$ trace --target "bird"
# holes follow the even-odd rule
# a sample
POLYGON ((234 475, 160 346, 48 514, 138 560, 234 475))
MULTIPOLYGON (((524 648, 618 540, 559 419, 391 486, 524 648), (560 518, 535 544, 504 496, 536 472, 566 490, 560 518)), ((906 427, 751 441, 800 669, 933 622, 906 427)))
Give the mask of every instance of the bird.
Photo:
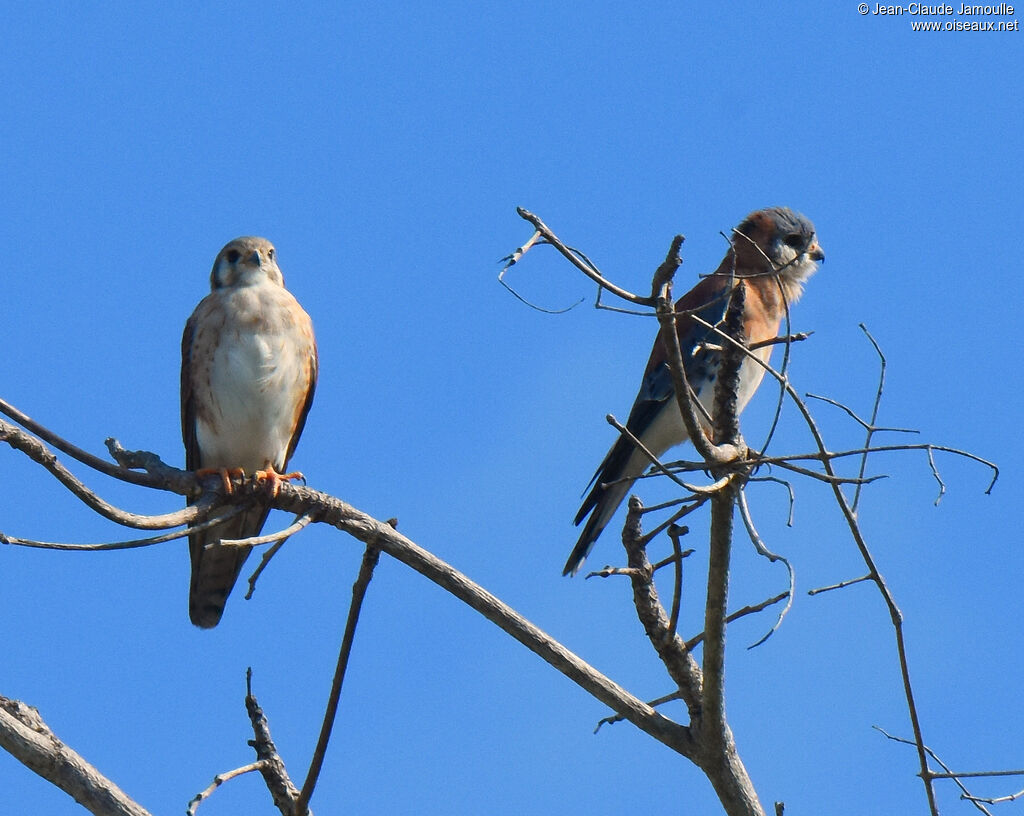
MULTIPOLYGON (((676 312, 695 313, 712 326, 723 321, 733 286, 744 287, 743 329, 749 345, 775 338, 788 308, 800 298, 805 283, 825 257, 810 219, 786 207, 771 207, 752 212, 735 228, 730 247, 716 271, 701 280, 675 303, 676 312)), ((577 526, 587 521, 564 567, 562 575, 575 575, 632 485, 652 462, 624 433, 615 442, 596 471, 574 522, 577 526)), ((664 329, 656 339, 625 427, 655 456, 660 458, 667 450, 689 439, 679 410, 667 361, 664 329)), ((721 337, 688 315, 677 317, 676 326, 688 381, 701 405, 713 416, 714 386, 721 353, 701 346, 705 342, 721 345, 721 337)), ((741 365, 737 410, 742 411, 760 384, 765 370, 753 360, 745 359, 741 365)), ((769 360, 773 346, 768 344, 752 352, 765 363, 769 360)))
MULTIPOLYGON (((270 495, 276 495, 282 480, 302 475, 285 473, 310 411, 318 375, 318 354, 311 319, 285 285, 273 245, 262 237, 241 237, 227 243, 215 258, 210 278, 211 292, 201 300, 186 323, 182 339, 181 394, 182 435, 186 453, 186 468, 199 474, 220 473, 227 493, 233 491, 230 476, 249 474, 266 482, 270 495)), ((260 501, 214 527, 189 534, 191 569, 189 612, 192 623, 205 629, 216 626, 251 547, 223 547, 218 543, 225 539, 243 539, 259 535, 270 511, 269 503, 260 501)))

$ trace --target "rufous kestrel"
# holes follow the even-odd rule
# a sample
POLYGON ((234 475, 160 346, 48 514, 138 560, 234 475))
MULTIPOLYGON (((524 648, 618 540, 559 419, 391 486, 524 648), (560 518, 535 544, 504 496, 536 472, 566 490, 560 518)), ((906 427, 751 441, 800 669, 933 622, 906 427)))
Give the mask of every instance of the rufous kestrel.
MULTIPOLYGON (((721 354, 702 344, 722 345, 720 336, 689 315, 698 314, 706 324, 718 325, 724 318, 732 287, 745 288, 743 327, 749 345, 776 338, 785 310, 799 299, 804 284, 825 258, 811 221, 787 208, 766 208, 750 214, 736 229, 729 249, 716 271, 701 280, 675 303, 676 311, 690 314, 677 318, 677 331, 688 381, 701 405, 713 416, 715 383, 721 354)), ((652 462, 626 435, 621 435, 607 454, 590 483, 588 492, 575 518, 575 524, 587 521, 564 567, 563 574, 576 574, 635 480, 652 462)), ((663 333, 659 332, 625 427, 656 457, 688 440, 667 362, 667 351, 663 333)), ((741 365, 737 408, 742 411, 762 381, 764 369, 748 357, 741 365)), ((774 345, 765 345, 752 352, 763 361, 768 362, 774 345)))

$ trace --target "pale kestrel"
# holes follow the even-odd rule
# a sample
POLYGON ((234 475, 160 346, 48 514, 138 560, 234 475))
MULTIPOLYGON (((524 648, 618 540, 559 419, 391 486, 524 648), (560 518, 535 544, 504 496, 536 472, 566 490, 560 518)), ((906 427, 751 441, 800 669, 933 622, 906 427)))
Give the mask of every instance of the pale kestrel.
MULTIPOLYGON (((273 490, 293 453, 312 402, 318 371, 318 356, 310 318, 285 287, 273 244, 260 237, 242 237, 229 242, 218 254, 211 273, 211 293, 200 302, 186 324, 182 341, 181 408, 187 470, 220 470, 228 486, 227 474, 242 472, 269 480, 273 490)), ((189 537, 192 570, 189 606, 191 622, 206 629, 215 626, 251 548, 220 547, 221 539, 241 539, 259 535, 270 509, 259 503, 235 517, 189 537)))
MULTIPOLYGON (((736 228, 731 247, 715 273, 703 279, 675 303, 676 311, 695 313, 711 326, 723 321, 732 287, 741 285, 745 290, 743 329, 750 344, 775 338, 787 309, 799 299, 804 284, 825 258, 811 221, 787 208, 769 208, 753 212, 736 228)), ((591 481, 592 486, 575 518, 575 524, 587 521, 562 573, 575 575, 633 483, 651 465, 650 459, 623 434, 611 448, 591 481)), ((625 426, 657 458, 672 447, 689 440, 676 400, 663 335, 659 333, 642 379, 640 389, 625 426)), ((701 405, 712 415, 720 353, 701 346, 704 342, 721 345, 720 336, 687 315, 676 320, 687 379, 701 405)), ((764 368, 747 358, 741 365, 737 407, 741 412, 762 381, 764 368)), ((752 352, 766 363, 770 357, 773 346, 768 344, 752 352)))

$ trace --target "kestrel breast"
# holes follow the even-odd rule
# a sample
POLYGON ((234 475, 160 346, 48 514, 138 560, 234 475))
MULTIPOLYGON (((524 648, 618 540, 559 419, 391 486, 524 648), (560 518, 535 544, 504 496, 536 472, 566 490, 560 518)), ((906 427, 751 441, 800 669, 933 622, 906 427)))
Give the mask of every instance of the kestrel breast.
POLYGON ((197 416, 197 436, 203 467, 242 467, 248 474, 269 464, 283 469, 292 436, 310 384, 311 332, 307 327, 310 321, 291 295, 279 287, 250 287, 262 291, 244 291, 244 302, 232 304, 209 361, 209 391, 196 396, 208 402, 210 410, 197 416))

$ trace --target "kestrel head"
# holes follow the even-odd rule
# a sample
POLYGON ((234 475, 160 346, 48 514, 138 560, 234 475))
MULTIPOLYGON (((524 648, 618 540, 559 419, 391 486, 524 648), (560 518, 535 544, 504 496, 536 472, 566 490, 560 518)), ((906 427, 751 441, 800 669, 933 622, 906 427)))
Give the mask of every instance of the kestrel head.
POLYGON ((774 207, 760 210, 750 214, 734 231, 733 240, 737 268, 762 270, 767 274, 777 274, 792 301, 801 293, 801 284, 817 270, 818 263, 824 261, 825 255, 817 240, 814 226, 805 216, 783 207, 774 207))
POLYGON ((280 286, 284 285, 283 276, 277 264, 275 247, 267 240, 260 237, 247 236, 234 239, 222 248, 215 260, 211 275, 211 286, 213 290, 228 287, 251 285, 267 280, 280 286))

